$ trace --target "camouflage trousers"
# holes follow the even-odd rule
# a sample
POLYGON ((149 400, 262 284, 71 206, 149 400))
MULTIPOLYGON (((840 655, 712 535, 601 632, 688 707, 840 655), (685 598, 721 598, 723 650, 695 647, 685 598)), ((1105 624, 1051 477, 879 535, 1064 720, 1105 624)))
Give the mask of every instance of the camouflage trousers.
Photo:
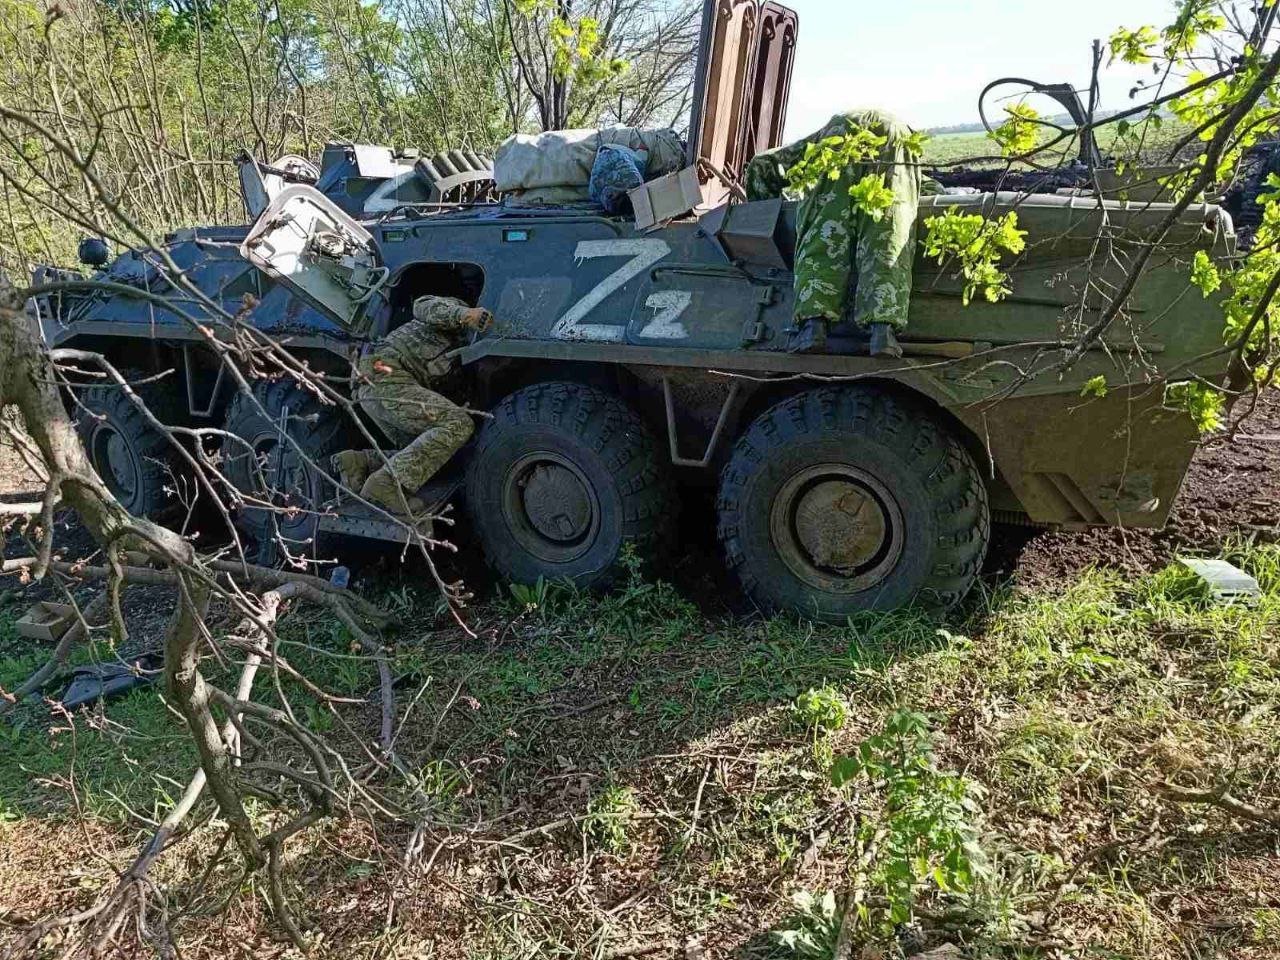
MULTIPOLYGON (((797 246, 795 260, 795 317, 803 319, 822 317, 835 324, 847 318, 852 305, 852 319, 861 326, 884 322, 900 329, 906 326, 911 289, 921 177, 919 165, 902 146, 909 129, 885 113, 868 112, 834 118, 815 138, 853 134, 863 122, 887 136, 887 142, 876 160, 848 167, 837 181, 825 181, 800 202, 797 218, 797 246), (856 209, 848 191, 865 176, 883 172, 886 186, 893 192, 893 203, 878 222, 856 209)), ((802 159, 805 140, 796 145, 760 156, 748 166, 744 179, 753 198, 781 190, 781 166, 802 159)))
POLYGON ((470 438, 475 428, 469 414, 446 397, 431 390, 406 373, 398 370, 383 374, 373 369, 378 356, 374 352, 359 362, 360 381, 354 395, 363 410, 401 450, 389 458, 390 469, 400 485, 414 493, 436 474, 470 438))
POLYGON ((891 139, 881 157, 882 164, 852 165, 837 181, 827 181, 801 202, 798 213, 795 279, 797 318, 822 317, 838 323, 845 317, 850 290, 853 294, 853 319, 861 326, 884 322, 900 329, 906 326, 910 299, 920 181, 919 169, 891 139), (892 205, 878 222, 854 208, 848 190, 866 175, 883 171, 894 196, 892 205))

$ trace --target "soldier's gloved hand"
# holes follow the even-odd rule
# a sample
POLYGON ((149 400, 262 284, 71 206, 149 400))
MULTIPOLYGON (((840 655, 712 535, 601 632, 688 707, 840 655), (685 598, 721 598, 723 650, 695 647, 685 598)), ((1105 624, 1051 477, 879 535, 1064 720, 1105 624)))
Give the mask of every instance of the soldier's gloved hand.
POLYGON ((493 324, 494 318, 491 312, 483 308, 476 307, 468 310, 465 315, 463 321, 466 326, 470 327, 478 332, 482 333, 489 329, 493 324))

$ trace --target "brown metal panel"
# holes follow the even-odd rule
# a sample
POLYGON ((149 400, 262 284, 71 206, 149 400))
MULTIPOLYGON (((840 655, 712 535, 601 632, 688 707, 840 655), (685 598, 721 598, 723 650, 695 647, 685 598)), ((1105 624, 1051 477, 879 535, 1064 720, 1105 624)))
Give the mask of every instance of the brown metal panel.
POLYGON ((711 205, 722 200, 727 190, 706 168, 723 172, 736 181, 748 161, 759 152, 781 144, 795 50, 799 17, 792 11, 771 0, 706 0, 690 142, 690 163, 700 162, 708 183, 707 200, 711 205))
POLYGON ((749 112, 749 80, 754 63, 759 11, 756 0, 716 0, 707 65, 700 157, 719 169, 733 171, 740 168, 741 132, 744 118, 749 112))
POLYGON ((751 108, 740 149, 741 162, 744 166, 758 153, 773 149, 782 144, 797 40, 799 20, 795 12, 770 0, 761 7, 760 24, 752 80, 751 108))

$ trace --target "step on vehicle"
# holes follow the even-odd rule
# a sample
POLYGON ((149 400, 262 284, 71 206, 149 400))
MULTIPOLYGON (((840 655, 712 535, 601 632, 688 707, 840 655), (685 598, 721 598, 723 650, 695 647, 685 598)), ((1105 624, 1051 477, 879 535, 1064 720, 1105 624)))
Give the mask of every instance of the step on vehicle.
MULTIPOLYGON (((1075 339, 1080 289, 1118 283, 1117 263, 1090 260, 1101 224, 1138 241, 1166 217, 1171 205, 1060 194, 1061 183, 1047 179, 1049 192, 993 192, 994 173, 956 175, 968 190, 923 199, 921 219, 952 209, 993 214, 1017 207, 1027 251, 1007 263, 1013 293, 999 303, 962 305, 963 280, 920 257, 902 360, 871 359, 853 329, 835 329, 826 354, 793 352, 794 203, 721 203, 749 158, 780 143, 799 25, 794 13, 770 1, 718 0, 708 3, 687 165, 700 175, 701 204, 651 225, 577 206, 530 208, 494 200, 486 164, 467 156, 448 174, 409 163, 361 166, 362 148, 330 148, 352 165, 346 177, 314 178, 298 164, 249 172, 259 216, 252 227, 198 229, 173 236, 168 251, 194 281, 235 313, 247 292, 259 301, 250 322, 283 335, 313 369, 342 377, 355 347, 405 321, 421 295, 448 295, 492 310, 496 325, 462 350, 463 390, 453 399, 489 413, 469 446, 421 496, 465 505, 480 546, 502 579, 518 582, 569 577, 584 585, 605 585, 617 574, 627 546, 645 551, 678 542, 681 494, 694 485, 712 486, 723 560, 755 606, 839 622, 854 613, 916 604, 943 609, 961 600, 980 572, 994 520, 1034 525, 1159 527, 1166 521, 1197 444, 1196 427, 1151 385, 1167 370, 1220 383, 1226 376, 1220 302, 1188 291, 1189 262, 1197 249, 1223 259, 1234 251, 1231 218, 1213 204, 1190 205, 1107 339, 1066 369, 1026 380, 1023 371, 1051 368, 1075 339), (1083 385, 1103 375, 1106 395, 1082 397, 1083 385), (411 181, 435 200, 399 199, 411 181)), ((286 380, 257 383, 252 398, 239 393, 176 309, 99 291, 42 307, 49 342, 96 349, 143 374, 173 368, 180 374, 149 386, 148 402, 176 421, 218 425, 249 444, 225 451, 235 484, 304 507, 329 502, 334 491, 317 466, 356 440, 336 412, 286 380)), ((135 511, 161 508, 164 452, 111 397, 85 390, 82 400, 105 419, 82 432, 95 462, 135 511)), ((239 511, 241 529, 263 540, 273 534, 312 550, 331 532, 405 542, 402 525, 349 506, 339 511, 239 511)), ((127 254, 101 276, 156 291, 156 273, 143 254, 127 254)))

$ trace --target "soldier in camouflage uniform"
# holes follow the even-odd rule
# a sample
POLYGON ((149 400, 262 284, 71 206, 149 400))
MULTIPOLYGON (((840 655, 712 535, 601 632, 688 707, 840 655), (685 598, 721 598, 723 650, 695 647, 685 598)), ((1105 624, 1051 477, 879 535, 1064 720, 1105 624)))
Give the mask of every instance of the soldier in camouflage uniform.
POLYGON ((903 146, 911 130, 886 112, 865 110, 835 116, 824 128, 806 139, 756 156, 744 171, 744 185, 750 200, 778 198, 787 186, 787 172, 804 158, 807 145, 830 137, 851 135, 864 128, 888 138, 878 160, 849 167, 837 181, 825 181, 802 200, 798 213, 795 266, 796 318, 812 325, 812 349, 824 349, 828 324, 839 323, 846 315, 849 293, 853 291, 853 320, 860 325, 870 327, 872 356, 902 356, 893 331, 903 329, 907 322, 915 247, 915 227, 922 177, 917 160, 903 146), (848 190, 870 173, 885 173, 885 184, 894 194, 893 204, 878 222, 855 208, 848 190))
POLYGON ((335 455, 332 462, 346 488, 359 491, 361 497, 402 515, 420 513, 426 506, 412 494, 438 472, 471 436, 475 427, 469 414, 432 387, 439 387, 457 367, 456 359, 447 354, 462 344, 468 330, 484 331, 493 322, 491 313, 450 298, 424 297, 414 302, 413 319, 368 348, 357 364, 354 394, 362 409, 400 449, 385 463, 377 450, 349 450, 335 455))

